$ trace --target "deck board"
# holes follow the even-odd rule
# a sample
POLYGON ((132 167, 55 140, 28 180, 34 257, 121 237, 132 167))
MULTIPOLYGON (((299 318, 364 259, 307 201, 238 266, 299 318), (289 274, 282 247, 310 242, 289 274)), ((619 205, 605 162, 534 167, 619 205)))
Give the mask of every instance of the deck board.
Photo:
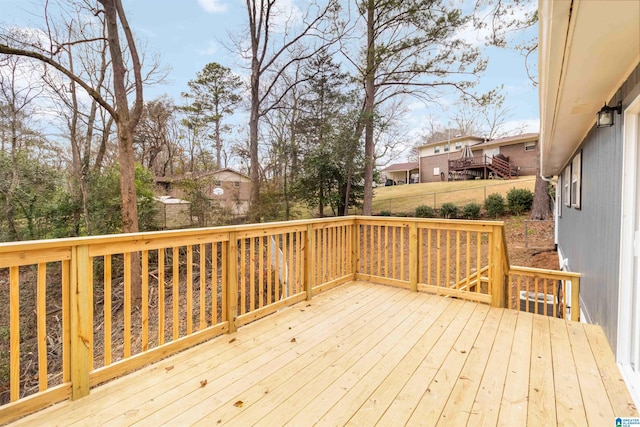
POLYGON ((14 425, 250 425, 436 425, 611 425, 614 416, 638 416, 601 328, 510 310, 492 308, 484 304, 424 294, 370 283, 354 282, 334 289, 238 329, 237 333, 221 336, 92 390, 90 395, 79 400, 63 402, 17 421, 14 425))

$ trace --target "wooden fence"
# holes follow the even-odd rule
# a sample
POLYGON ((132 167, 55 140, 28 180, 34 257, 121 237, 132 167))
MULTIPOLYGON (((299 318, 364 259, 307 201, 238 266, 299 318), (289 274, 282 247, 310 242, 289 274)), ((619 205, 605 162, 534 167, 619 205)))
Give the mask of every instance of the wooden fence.
POLYGON ((513 284, 513 274, 530 275, 535 271, 509 269, 502 222, 360 217, 340 218, 134 234, 0 244, 0 298, 7 299, 10 308, 0 323, 0 424, 60 401, 87 396, 91 387, 114 378, 260 318, 350 280, 358 279, 483 302, 504 308, 511 299, 511 291, 504 288, 508 276, 513 284))

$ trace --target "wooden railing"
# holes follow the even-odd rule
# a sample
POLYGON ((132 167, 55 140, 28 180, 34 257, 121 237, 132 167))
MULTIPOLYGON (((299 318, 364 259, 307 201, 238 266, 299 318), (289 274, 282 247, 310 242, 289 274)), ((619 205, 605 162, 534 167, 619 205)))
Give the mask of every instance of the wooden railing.
POLYGON ((508 294, 507 307, 517 310, 578 321, 580 320, 580 305, 579 301, 580 279, 580 274, 576 273, 514 266, 510 268, 507 286, 508 294))
POLYGON ((148 233, 0 244, 0 295, 2 308, 0 317, 0 424, 64 399, 86 396, 91 387, 119 376, 262 317, 348 281, 358 279, 488 303, 503 308, 506 303, 505 279, 532 272, 509 267, 502 222, 360 217, 340 218, 148 233))
POLYGON ((453 171, 476 168, 488 168, 498 174, 503 178, 510 179, 512 175, 513 169, 510 163, 498 157, 494 156, 481 155, 467 158, 452 159, 448 161, 448 167, 450 171, 453 171))
POLYGON ((355 276, 359 279, 399 286, 409 289, 437 293, 502 306, 504 275, 503 254, 503 222, 477 221, 446 221, 425 219, 375 218, 358 218, 356 222, 359 228, 360 254, 355 276))

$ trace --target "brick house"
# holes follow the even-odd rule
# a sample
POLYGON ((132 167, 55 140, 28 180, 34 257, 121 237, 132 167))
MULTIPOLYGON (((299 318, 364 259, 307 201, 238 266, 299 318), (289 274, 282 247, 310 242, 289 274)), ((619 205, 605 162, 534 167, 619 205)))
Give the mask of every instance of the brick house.
POLYGON ((499 154, 507 158, 512 165, 516 167, 518 171, 518 175, 536 175, 536 152, 539 135, 538 133, 527 133, 521 135, 499 138, 487 141, 472 147, 474 156, 478 156, 482 155, 493 156, 499 154))
POLYGON ((248 212, 251 187, 250 177, 240 172, 230 168, 223 168, 215 171, 191 174, 187 174, 183 176, 169 177, 156 177, 156 184, 163 189, 166 194, 175 198, 185 198, 185 193, 184 188, 181 184, 190 179, 198 182, 201 190, 211 201, 216 202, 219 207, 227 211, 232 215, 237 216, 245 216, 248 212))
POLYGON ((450 179, 450 161, 459 159, 465 146, 470 146, 474 157, 474 165, 479 164, 491 163, 491 159, 496 156, 507 161, 515 175, 535 175, 536 171, 538 133, 528 133, 520 135, 494 139, 488 141, 481 137, 475 136, 464 136, 442 141, 433 142, 419 147, 419 170, 420 182, 427 182, 446 181, 450 179))
POLYGON ((383 176, 383 182, 386 186, 386 181, 393 181, 393 185, 419 182, 419 166, 418 162, 408 162, 406 163, 400 163, 392 164, 382 170, 383 176))

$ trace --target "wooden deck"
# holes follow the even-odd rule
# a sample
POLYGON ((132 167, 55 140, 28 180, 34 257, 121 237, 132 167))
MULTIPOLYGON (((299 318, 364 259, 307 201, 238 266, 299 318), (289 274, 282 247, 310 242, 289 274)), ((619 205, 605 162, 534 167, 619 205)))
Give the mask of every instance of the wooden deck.
POLYGON ((245 326, 232 335, 224 335, 94 389, 89 396, 75 401, 66 401, 17 421, 14 425, 293 425, 473 425, 613 425, 615 416, 638 416, 601 328, 476 303, 361 282, 346 284, 245 326))

